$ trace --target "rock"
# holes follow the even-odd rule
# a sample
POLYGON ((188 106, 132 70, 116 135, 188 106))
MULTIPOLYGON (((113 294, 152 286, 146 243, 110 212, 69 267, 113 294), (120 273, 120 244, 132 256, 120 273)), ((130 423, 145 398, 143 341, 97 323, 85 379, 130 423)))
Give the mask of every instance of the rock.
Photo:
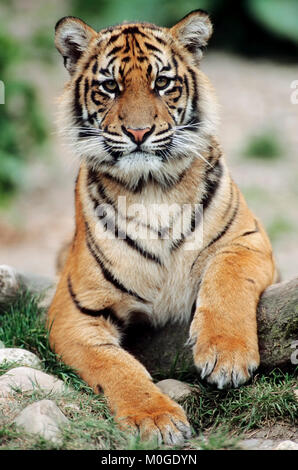
MULTIPOLYGON (((273 285, 265 290, 261 297, 258 307, 258 331, 261 365, 265 369, 271 370, 275 367, 292 367, 293 345, 298 336, 297 312, 298 298, 298 278, 273 285)), ((127 329, 123 342, 123 346, 142 363, 152 376, 161 372, 168 375, 173 372, 173 366, 176 373, 183 370, 197 375, 193 362, 193 354, 191 346, 186 344, 189 334, 189 323, 178 324, 169 322, 163 327, 157 329, 145 324, 131 324, 127 329)))
POLYGON ((174 400, 180 400, 190 395, 192 392, 191 388, 185 383, 177 380, 171 379, 166 379, 156 383, 156 384, 159 389, 164 393, 174 400))
POLYGON ((21 290, 29 291, 33 294, 37 294, 40 298, 39 305, 48 308, 54 295, 56 281, 47 277, 36 276, 30 273, 19 272, 13 267, 6 265, 0 265, 0 304, 6 305, 12 301, 21 290))
POLYGON ((0 377, 0 396, 5 397, 15 393, 15 391, 27 392, 35 390, 41 390, 47 392, 56 392, 60 393, 67 390, 63 381, 41 371, 28 367, 18 367, 10 370, 0 377))
POLYGON ((296 399, 297 402, 298 400, 298 389, 295 389, 294 391, 294 395, 296 399))
POLYGON ((5 343, 4 345, 3 341, 0 341, 0 349, 5 348, 5 343))
POLYGON ((43 437, 44 439, 52 441, 54 443, 61 443, 61 427, 69 422, 68 420, 53 401, 49 400, 41 400, 28 406, 15 418, 14 422, 17 427, 25 428, 25 431, 31 434, 37 434, 43 437))
POLYGON ((275 443, 273 440, 267 439, 257 439, 253 438, 251 439, 247 439, 243 440, 238 443, 238 447, 243 450, 272 450, 274 447, 275 443))
POLYGON ((10 266, 6 265, 0 265, 0 289, 1 297, 6 297, 6 296, 10 297, 14 295, 18 289, 19 285, 17 277, 17 273, 15 269, 10 266))
POLYGON ((281 442, 273 449, 276 450, 298 450, 298 443, 290 440, 286 440, 281 442))
POLYGON ((30 367, 38 369, 42 369, 42 364, 39 358, 34 354, 24 349, 16 348, 7 348, 3 347, 0 351, 0 365, 2 365, 6 362, 11 363, 16 363, 21 365, 30 367))

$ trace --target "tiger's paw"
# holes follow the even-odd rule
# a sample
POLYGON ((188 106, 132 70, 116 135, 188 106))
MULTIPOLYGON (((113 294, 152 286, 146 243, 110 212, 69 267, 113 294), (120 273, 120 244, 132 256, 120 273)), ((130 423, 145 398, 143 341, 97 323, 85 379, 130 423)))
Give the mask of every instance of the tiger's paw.
POLYGON ((259 354, 257 345, 253 348, 242 339, 233 338, 222 335, 218 335, 207 339, 201 336, 196 339, 193 350, 195 366, 199 372, 202 379, 206 379, 208 383, 216 385, 219 390, 227 387, 238 387, 249 380, 259 365, 259 354))
POLYGON ((128 407, 117 414, 116 419, 121 429, 134 434, 139 434, 142 441, 154 441, 159 444, 174 445, 182 445, 185 440, 191 438, 191 429, 184 412, 181 406, 172 402, 167 396, 162 395, 155 399, 150 400, 150 404, 145 406, 133 405, 130 410, 128 407))

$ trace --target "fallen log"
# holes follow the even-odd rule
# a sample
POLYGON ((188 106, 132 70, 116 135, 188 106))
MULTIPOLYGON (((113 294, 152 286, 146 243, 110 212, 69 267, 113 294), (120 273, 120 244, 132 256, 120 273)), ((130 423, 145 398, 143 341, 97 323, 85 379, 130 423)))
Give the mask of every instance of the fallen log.
MULTIPOLYGON (((298 363, 298 278, 276 284, 267 288, 261 297, 259 302, 257 315, 259 343, 261 362, 261 366, 267 369, 294 365, 298 363)), ((146 324, 131 325, 124 334, 123 346, 141 361, 153 376, 161 374, 173 375, 174 371, 185 370, 190 370, 193 364, 191 348, 185 345, 188 337, 189 324, 177 324, 169 323, 161 329, 155 329, 146 324)), ((43 299, 43 306, 47 308, 51 301, 55 288, 55 282, 50 279, 36 276, 29 274, 19 273, 11 267, 2 265, 0 269, 0 304, 11 302, 21 288, 40 294, 46 291, 46 295, 43 299)))

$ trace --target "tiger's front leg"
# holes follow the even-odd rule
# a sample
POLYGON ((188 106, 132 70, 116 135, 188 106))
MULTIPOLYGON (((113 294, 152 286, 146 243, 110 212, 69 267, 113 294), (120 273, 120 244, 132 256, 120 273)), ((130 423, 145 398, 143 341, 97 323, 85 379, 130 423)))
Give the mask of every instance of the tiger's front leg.
MULTIPOLYGON (((120 331, 113 320, 113 316, 109 317, 108 314, 111 309, 105 308, 96 311, 82 306, 79 297, 74 295, 76 286, 71 285, 65 275, 60 282, 54 299, 48 314, 48 323, 50 330, 50 340, 51 346, 62 358, 65 363, 74 368, 77 372, 93 389, 96 394, 103 391, 120 427, 130 432, 139 432, 141 439, 147 440, 156 439, 169 445, 182 443, 184 439, 191 436, 190 426, 182 408, 165 395, 154 385, 148 372, 137 360, 120 346, 120 331)), ((91 295, 87 291, 86 298, 91 295)))
MULTIPOLYGON (((193 345, 194 362, 202 377, 210 383, 216 384, 219 389, 229 386, 237 387, 247 381, 260 363, 258 346, 256 312, 260 295, 267 286, 274 281, 274 267, 270 250, 265 250, 261 243, 251 244, 245 243, 240 237, 235 243, 227 244, 215 253, 207 265, 197 300, 197 306, 190 330, 190 341, 193 345)), ((251 238, 260 236, 251 234, 251 238)))

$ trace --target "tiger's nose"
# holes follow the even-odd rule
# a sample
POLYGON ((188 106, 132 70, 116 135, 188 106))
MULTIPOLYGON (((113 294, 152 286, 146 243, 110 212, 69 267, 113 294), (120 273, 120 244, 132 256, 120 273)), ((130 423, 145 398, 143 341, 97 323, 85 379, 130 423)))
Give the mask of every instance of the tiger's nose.
POLYGON ((135 142, 139 144, 143 142, 149 136, 151 129, 150 127, 134 129, 132 128, 124 128, 124 125, 122 128, 126 135, 127 135, 135 142))

